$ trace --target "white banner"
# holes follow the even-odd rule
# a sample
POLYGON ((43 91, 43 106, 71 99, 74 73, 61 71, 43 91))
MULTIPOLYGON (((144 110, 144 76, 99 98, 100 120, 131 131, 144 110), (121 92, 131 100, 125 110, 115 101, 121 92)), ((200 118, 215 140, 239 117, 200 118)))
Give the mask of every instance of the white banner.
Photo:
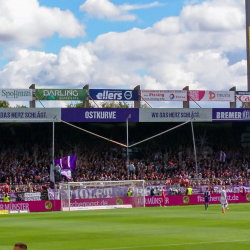
POLYGON ((9 101, 30 101, 34 100, 33 94, 33 90, 31 89, 1 89, 0 94, 0 100, 9 101))
POLYGON ((140 90, 141 100, 152 101, 187 101, 187 91, 185 90, 140 90))
POLYGON ((236 101, 246 102, 250 102, 250 95, 237 95, 236 101))
POLYGON ((190 101, 221 101, 234 102, 235 100, 235 92, 233 91, 206 91, 194 90, 190 90, 189 93, 190 101))
POLYGON ((59 108, 0 108, 0 123, 5 122, 54 122, 52 121, 57 122, 59 121, 54 118, 57 117, 60 121, 61 117, 61 109, 59 108))
POLYGON ((40 201, 41 199, 41 194, 40 192, 36 192, 34 193, 24 193, 24 201, 40 201))
POLYGON ((153 108, 149 109, 140 109, 139 112, 139 122, 184 122, 188 121, 193 117, 194 117, 194 121, 205 122, 211 122, 212 120, 212 109, 201 109, 203 108, 197 109, 199 108, 193 109, 185 109, 175 108, 171 109, 157 108, 153 108))

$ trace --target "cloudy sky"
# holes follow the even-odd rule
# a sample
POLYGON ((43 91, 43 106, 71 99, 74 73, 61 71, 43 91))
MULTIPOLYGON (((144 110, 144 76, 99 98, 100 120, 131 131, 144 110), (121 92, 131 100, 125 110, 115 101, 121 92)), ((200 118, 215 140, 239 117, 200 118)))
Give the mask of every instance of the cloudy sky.
MULTIPOLYGON (((169 90, 178 90, 188 85, 194 90, 228 90, 235 85, 238 90, 247 90, 246 42, 245 27, 245 11, 244 0, 152 0, 44 0, 0 0, 0 78, 1 86, 5 88, 27 88, 32 84, 36 84, 36 88, 81 88, 88 83, 91 88, 107 88, 132 89, 139 84, 142 89, 169 90)), ((182 107, 181 103, 164 102, 164 107, 182 107)), ((229 107, 229 103, 222 104, 214 103, 209 103, 209 107, 229 107)), ((154 102, 152 106, 160 106, 154 102)), ((194 103, 191 107, 198 107, 194 103)))

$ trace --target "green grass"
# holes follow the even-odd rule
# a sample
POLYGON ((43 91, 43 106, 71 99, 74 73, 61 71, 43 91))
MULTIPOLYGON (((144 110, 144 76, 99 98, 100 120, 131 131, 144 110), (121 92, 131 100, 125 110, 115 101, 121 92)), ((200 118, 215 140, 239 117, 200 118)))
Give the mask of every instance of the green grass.
POLYGON ((28 250, 92 250, 133 249, 137 250, 142 249, 169 249, 174 250, 181 249, 186 250, 207 249, 211 250, 250 249, 250 204, 230 204, 230 210, 227 210, 225 214, 221 213, 220 205, 210 205, 209 210, 205 211, 203 206, 189 206, 167 207, 143 208, 88 211, 35 213, 23 214, 0 215, 0 250, 12 250, 15 242, 25 242, 28 246, 28 250))

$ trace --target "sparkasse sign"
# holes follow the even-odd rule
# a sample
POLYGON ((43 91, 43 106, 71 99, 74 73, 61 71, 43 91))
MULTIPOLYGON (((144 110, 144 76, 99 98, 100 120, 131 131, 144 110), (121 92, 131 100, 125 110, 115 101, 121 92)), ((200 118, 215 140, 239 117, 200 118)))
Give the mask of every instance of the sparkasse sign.
POLYGON ((87 100, 87 94, 86 89, 36 89, 35 92, 37 97, 41 100, 87 100))

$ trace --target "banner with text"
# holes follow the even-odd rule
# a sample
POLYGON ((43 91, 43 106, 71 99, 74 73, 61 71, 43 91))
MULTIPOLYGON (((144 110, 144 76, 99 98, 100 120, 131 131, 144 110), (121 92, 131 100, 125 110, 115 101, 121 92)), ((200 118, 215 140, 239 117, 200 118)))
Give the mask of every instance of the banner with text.
POLYGON ((83 108, 79 109, 67 108, 63 108, 62 111, 62 120, 66 121, 67 122, 125 122, 129 115, 131 115, 131 118, 129 118, 129 122, 139 122, 139 109, 131 108, 83 108))
POLYGON ((0 100, 5 101, 30 101, 34 100, 33 94, 33 90, 31 89, 1 89, 0 94, 0 100))
POLYGON ((98 100, 115 101, 138 101, 139 99, 138 90, 125 90, 107 89, 90 89, 89 92, 89 94, 93 100, 98 100))
POLYGON ((142 102, 143 100, 148 101, 187 101, 187 91, 185 90, 141 90, 140 93, 142 102))
POLYGON ((236 91, 236 95, 250 95, 250 91, 236 91))
POLYGON ((59 100, 65 101, 70 100, 87 100, 87 94, 86 89, 36 89, 35 92, 36 96, 41 100, 47 100, 51 101, 56 100, 58 101, 59 100))
POLYGON ((246 102, 250 102, 250 95, 237 95, 236 101, 246 102))
MULTIPOLYGON (((8 203, 4 202, 0 202, 0 210, 18 211, 23 210, 27 210, 31 212, 41 212, 52 211, 55 209, 55 211, 61 211, 61 204, 63 207, 68 207, 68 200, 63 200, 62 204, 60 200, 55 200, 55 208, 54 207, 54 201, 34 201, 12 202, 8 203)), ((71 207, 79 207, 96 206, 115 205, 132 204, 132 206, 138 206, 138 204, 143 204, 143 197, 136 197, 132 198, 129 197, 117 198, 105 198, 83 199, 71 199, 71 207)), ((193 205, 203 205, 205 201, 203 193, 196 195, 174 195, 166 196, 166 206, 193 205)), ((250 203, 250 194, 243 195, 239 193, 231 193, 227 195, 227 199, 229 203, 250 203)), ((162 196, 145 196, 145 203, 146 207, 159 206, 162 202, 162 196)), ((211 194, 210 204, 220 204, 221 194, 211 194)))
POLYGON ((172 109, 156 108, 152 108, 150 109, 140 109, 139 114, 139 122, 184 122, 188 121, 192 118, 194 118, 194 121, 205 122, 211 122, 212 120, 212 109, 184 109, 176 108, 172 109))
POLYGON ((234 102, 235 100, 235 92, 233 91, 206 91, 194 90, 190 90, 189 93, 190 101, 221 101, 234 102))
POLYGON ((59 108, 8 108, 0 108, 0 123, 3 122, 56 122, 58 121, 54 118, 56 117, 61 120, 61 109, 59 108))
POLYGON ((234 108, 222 109, 216 108, 211 112, 213 113, 212 116, 213 121, 250 121, 250 109, 232 109, 234 108))

